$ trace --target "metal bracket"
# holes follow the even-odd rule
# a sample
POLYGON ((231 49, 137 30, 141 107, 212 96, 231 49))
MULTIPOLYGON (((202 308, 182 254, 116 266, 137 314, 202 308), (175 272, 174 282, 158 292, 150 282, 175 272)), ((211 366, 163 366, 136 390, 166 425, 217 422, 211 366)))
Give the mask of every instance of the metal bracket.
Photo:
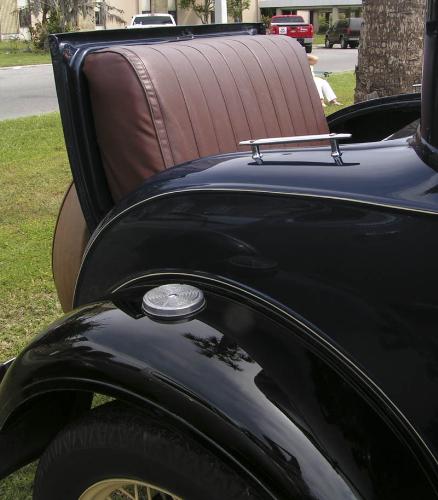
POLYGON ((336 165, 342 165, 342 152, 340 151, 338 141, 343 139, 347 139, 351 138, 352 134, 340 134, 332 133, 330 134, 326 134, 312 135, 287 137, 269 138, 253 140, 241 141, 238 145, 250 145, 252 152, 252 157, 258 165, 263 165, 263 156, 260 151, 260 145, 271 145, 313 141, 326 140, 330 141, 331 155, 336 165))

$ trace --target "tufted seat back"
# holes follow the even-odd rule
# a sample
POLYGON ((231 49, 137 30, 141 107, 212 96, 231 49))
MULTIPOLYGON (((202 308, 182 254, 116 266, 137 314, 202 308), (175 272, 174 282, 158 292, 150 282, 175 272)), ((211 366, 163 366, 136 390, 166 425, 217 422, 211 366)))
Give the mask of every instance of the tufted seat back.
POLYGON ((150 175, 177 164, 205 156, 238 151, 238 141, 258 138, 328 133, 328 129, 304 50, 298 43, 288 37, 256 35, 203 38, 194 40, 144 45, 116 46, 95 52, 87 56, 84 66, 84 72, 88 81, 96 132, 104 168, 111 192, 115 202, 136 188, 150 175))

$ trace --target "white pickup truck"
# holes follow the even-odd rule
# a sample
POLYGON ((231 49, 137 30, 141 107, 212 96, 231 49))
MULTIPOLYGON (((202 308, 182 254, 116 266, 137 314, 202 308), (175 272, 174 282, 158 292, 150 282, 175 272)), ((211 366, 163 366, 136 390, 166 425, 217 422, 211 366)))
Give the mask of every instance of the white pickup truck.
POLYGON ((129 25, 127 25, 127 28, 141 28, 161 26, 175 26, 176 24, 174 18, 171 14, 165 13, 157 13, 155 14, 140 14, 133 16, 129 25))

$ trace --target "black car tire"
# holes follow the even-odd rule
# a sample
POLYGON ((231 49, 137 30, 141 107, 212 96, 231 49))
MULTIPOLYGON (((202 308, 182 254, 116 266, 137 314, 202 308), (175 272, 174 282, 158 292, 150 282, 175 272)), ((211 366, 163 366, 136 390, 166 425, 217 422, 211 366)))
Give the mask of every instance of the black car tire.
POLYGON ((348 42, 342 37, 340 41, 341 47, 343 49, 347 49, 348 47, 348 42))
POLYGON ((333 43, 330 42, 327 36, 326 35, 325 42, 325 48, 331 48, 333 47, 333 43))
MULTIPOLYGON (((158 420, 130 407, 112 402, 97 408, 64 429, 53 441, 42 456, 36 474, 33 500, 77 500, 89 488, 101 488, 104 480, 126 480, 131 481, 126 488, 133 488, 136 480, 155 488, 154 492, 166 492, 186 500, 258 499, 262 498, 234 471, 196 441, 185 436, 158 420)), ((159 497, 171 499, 167 494, 159 497)))
POLYGON ((359 45, 359 43, 357 42, 350 42, 350 47, 353 49, 357 48, 359 45))
POLYGON ((312 44, 307 44, 306 43, 305 48, 306 53, 311 53, 312 51, 312 44))

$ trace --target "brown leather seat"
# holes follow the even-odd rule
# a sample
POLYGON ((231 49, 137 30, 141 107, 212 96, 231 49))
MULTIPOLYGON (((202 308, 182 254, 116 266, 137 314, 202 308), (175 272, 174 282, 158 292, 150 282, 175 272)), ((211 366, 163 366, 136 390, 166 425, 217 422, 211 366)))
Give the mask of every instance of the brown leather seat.
MULTIPOLYGON (((259 138, 327 133, 328 129, 304 50, 295 40, 280 36, 232 36, 148 45, 116 46, 90 54, 86 59, 83 70, 88 82, 99 148, 110 189, 115 202, 138 187, 149 176, 171 166, 206 156, 237 151, 239 141, 259 138)), ((74 287, 86 239, 86 228, 75 191, 71 190, 65 200, 59 219, 55 236, 53 264, 55 281, 64 311, 71 309, 74 287)))
POLYGON ((116 46, 90 54, 84 63, 84 72, 88 80, 99 146, 111 192, 116 201, 139 186, 145 178, 168 167, 205 156, 237 151, 239 141, 258 138, 327 133, 328 128, 311 74, 304 49, 295 41, 287 37, 258 35, 202 39, 150 45, 116 46))

